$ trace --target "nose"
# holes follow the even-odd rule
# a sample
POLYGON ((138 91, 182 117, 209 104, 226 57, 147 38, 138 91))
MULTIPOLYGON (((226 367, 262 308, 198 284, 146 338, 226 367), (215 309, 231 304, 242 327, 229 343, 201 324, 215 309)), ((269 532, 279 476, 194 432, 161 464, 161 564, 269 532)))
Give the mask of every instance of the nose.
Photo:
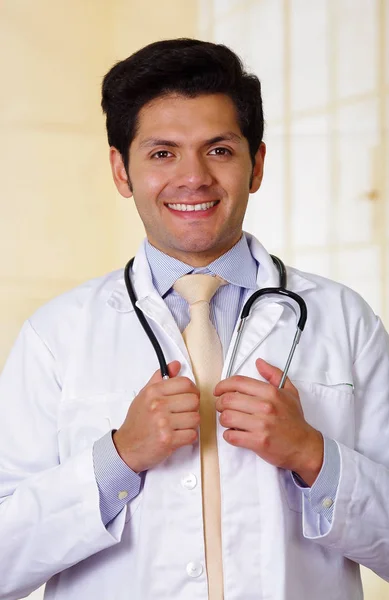
POLYGON ((183 157, 177 166, 176 177, 176 182, 177 187, 183 187, 192 190, 196 190, 203 186, 210 186, 213 182, 213 177, 211 173, 205 157, 200 156, 194 153, 193 154, 183 157))

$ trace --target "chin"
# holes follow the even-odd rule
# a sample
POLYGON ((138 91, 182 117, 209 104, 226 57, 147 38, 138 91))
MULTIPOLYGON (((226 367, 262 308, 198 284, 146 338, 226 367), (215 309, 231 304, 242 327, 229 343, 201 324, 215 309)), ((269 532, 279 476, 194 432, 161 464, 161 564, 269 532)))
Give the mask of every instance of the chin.
POLYGON ((177 251, 184 253, 190 254, 197 253, 212 252, 219 244, 215 244, 215 240, 205 239, 187 239, 185 240, 177 241, 177 243, 172 246, 177 251))

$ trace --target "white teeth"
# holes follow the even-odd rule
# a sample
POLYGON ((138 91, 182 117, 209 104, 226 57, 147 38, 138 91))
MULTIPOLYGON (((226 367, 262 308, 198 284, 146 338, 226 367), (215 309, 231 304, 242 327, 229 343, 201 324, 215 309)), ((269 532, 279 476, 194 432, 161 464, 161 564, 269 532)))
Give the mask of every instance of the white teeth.
POLYGON ((187 204, 168 204, 167 206, 172 209, 179 211, 194 211, 207 210, 211 208, 216 205, 217 201, 213 202, 211 202, 193 205, 187 204))

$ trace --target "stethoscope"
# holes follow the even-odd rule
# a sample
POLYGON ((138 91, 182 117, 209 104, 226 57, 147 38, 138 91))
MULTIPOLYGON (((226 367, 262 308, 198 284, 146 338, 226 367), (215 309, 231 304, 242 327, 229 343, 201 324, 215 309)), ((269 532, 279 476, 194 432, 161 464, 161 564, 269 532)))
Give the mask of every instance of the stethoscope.
MULTIPOLYGON (((283 388, 297 345, 299 342, 307 320, 307 307, 305 301, 296 293, 286 289, 287 279, 285 264, 278 257, 270 255, 279 273, 280 283, 279 287, 270 287, 261 289, 253 293, 246 302, 242 310, 239 324, 226 375, 226 379, 231 375, 235 360, 246 322, 250 315, 250 310, 255 302, 266 295, 279 295, 288 297, 295 301, 298 305, 300 310, 300 314, 291 348, 283 371, 281 380, 279 385, 279 389, 283 388)), ((161 374, 163 379, 169 379, 168 369, 164 354, 158 341, 143 313, 136 304, 137 298, 131 280, 130 274, 134 260, 133 257, 127 264, 124 270, 124 276, 125 282, 130 299, 138 319, 150 341, 153 346, 159 362, 161 374)))

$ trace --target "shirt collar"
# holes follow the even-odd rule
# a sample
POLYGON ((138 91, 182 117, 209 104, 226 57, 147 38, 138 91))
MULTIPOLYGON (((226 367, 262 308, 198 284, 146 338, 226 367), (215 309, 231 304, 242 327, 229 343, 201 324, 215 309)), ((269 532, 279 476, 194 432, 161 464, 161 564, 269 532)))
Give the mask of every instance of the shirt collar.
POLYGON ((196 269, 189 265, 162 252, 146 241, 145 248, 146 255, 151 271, 153 283, 159 294, 163 297, 170 289, 178 278, 192 272, 208 272, 221 277, 229 283, 241 287, 253 290, 257 288, 257 274, 258 264, 251 253, 246 235, 244 233, 239 241, 228 251, 204 268, 196 269))

